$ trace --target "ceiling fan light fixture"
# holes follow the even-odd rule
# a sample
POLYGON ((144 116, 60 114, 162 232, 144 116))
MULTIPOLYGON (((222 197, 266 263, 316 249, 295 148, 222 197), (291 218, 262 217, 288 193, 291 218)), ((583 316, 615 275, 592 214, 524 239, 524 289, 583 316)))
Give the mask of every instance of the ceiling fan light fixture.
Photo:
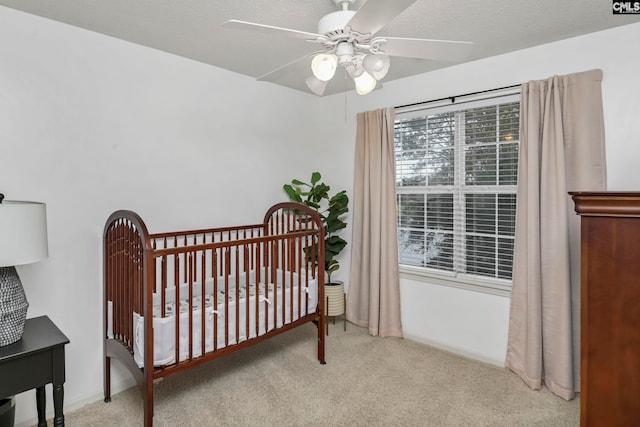
POLYGON ((361 74, 356 77, 354 77, 355 87, 356 92, 360 95, 365 95, 369 93, 375 89, 377 83, 376 79, 364 70, 361 74))
POLYGON ((376 80, 380 80, 385 77, 389 69, 390 65, 390 59, 387 55, 379 54, 369 54, 364 57, 362 65, 365 70, 376 80))
POLYGON ((340 42, 336 47, 336 53, 338 64, 346 67, 353 63, 354 59, 354 47, 352 43, 346 42, 340 42))
POLYGON ((329 0, 337 6, 339 10, 326 14, 318 20, 317 33, 238 20, 227 20, 223 25, 232 29, 247 30, 259 34, 269 34, 300 40, 322 46, 323 50, 305 55, 268 73, 257 78, 261 81, 266 81, 307 91, 301 83, 304 78, 309 89, 317 95, 335 92, 339 85, 326 85, 335 76, 338 67, 344 68, 349 76, 356 81, 355 85, 358 94, 365 94, 383 86, 379 83, 389 74, 391 56, 451 62, 463 61, 467 59, 473 44, 469 42, 400 37, 377 36, 378 31, 384 28, 418 0, 329 0), (313 79, 306 79, 306 72, 304 77, 290 74, 301 67, 308 69, 311 64, 313 79))
POLYGON ((315 94, 319 96, 322 96, 327 86, 328 82, 320 80, 314 76, 309 76, 305 81, 307 85, 308 88, 315 94))
POLYGON ((311 68, 314 75, 318 80, 325 81, 329 81, 334 75, 337 67, 338 61, 336 55, 332 54, 321 53, 315 56, 312 61, 311 68))

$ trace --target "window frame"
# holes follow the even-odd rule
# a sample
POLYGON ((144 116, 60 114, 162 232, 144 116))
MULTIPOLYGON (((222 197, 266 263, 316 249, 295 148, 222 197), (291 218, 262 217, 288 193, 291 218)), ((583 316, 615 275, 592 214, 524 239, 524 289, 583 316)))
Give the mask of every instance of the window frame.
MULTIPOLYGON (((419 267, 399 263, 399 272, 401 278, 427 283, 457 288, 506 297, 510 297, 512 280, 437 269, 428 267, 419 267)), ((407 107, 396 108, 396 120, 453 112, 515 102, 520 102, 521 94, 520 87, 516 87, 470 96, 452 98, 423 105, 419 104, 407 107)), ((396 195, 407 194, 437 194, 438 189, 445 190, 454 197, 454 205, 463 201, 463 193, 484 194, 516 194, 517 201, 517 184, 501 186, 485 186, 481 185, 471 186, 459 185, 465 178, 464 156, 465 144, 459 142, 465 137, 458 132, 459 139, 454 145, 454 169, 455 179, 453 192, 450 185, 430 187, 430 191, 417 192, 410 187, 396 187, 396 195)), ((453 238, 458 238, 461 234, 460 227, 464 230, 465 220, 462 209, 454 209, 454 215, 463 217, 454 221, 453 238)), ((460 126, 464 127, 464 123, 456 123, 456 127, 460 126)), ((454 254, 454 271, 457 258, 454 254)))

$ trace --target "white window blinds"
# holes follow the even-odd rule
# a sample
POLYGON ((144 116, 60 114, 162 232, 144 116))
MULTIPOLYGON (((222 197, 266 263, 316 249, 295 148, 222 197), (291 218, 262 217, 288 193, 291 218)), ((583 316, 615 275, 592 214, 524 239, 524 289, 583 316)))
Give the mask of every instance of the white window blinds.
POLYGON ((510 95, 466 103, 396 113, 395 140, 399 260, 402 265, 510 281, 512 269, 514 240, 519 132, 519 95, 510 95))

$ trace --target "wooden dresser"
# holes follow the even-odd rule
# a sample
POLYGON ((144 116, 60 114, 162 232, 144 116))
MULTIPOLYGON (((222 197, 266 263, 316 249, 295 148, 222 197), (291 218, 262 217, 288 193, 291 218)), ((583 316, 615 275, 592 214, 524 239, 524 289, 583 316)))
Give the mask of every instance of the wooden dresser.
POLYGON ((581 216, 581 367, 580 414, 581 426, 640 426, 640 192, 572 192, 576 212, 581 216))

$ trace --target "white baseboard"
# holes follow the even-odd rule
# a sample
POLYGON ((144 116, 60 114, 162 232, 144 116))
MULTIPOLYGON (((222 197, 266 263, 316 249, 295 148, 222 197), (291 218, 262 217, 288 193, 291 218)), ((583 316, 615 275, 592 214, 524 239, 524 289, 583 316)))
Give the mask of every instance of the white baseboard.
POLYGON ((505 367, 505 361, 492 358, 470 350, 446 344, 411 334, 404 334, 404 338, 439 349, 444 351, 476 360, 501 367, 505 367))
MULTIPOLYGON (((71 412, 93 402, 105 400, 103 391, 102 391, 68 402, 65 399, 63 412, 65 413, 71 412)), ((112 382, 111 390, 113 395, 130 388, 136 385, 135 381, 131 377, 118 382, 112 382)), ((15 421, 14 427, 30 427, 38 424, 37 416, 28 419, 18 420, 15 421)), ((54 417, 54 412, 52 403, 49 400, 47 407, 47 411, 46 416, 48 420, 54 417)))

